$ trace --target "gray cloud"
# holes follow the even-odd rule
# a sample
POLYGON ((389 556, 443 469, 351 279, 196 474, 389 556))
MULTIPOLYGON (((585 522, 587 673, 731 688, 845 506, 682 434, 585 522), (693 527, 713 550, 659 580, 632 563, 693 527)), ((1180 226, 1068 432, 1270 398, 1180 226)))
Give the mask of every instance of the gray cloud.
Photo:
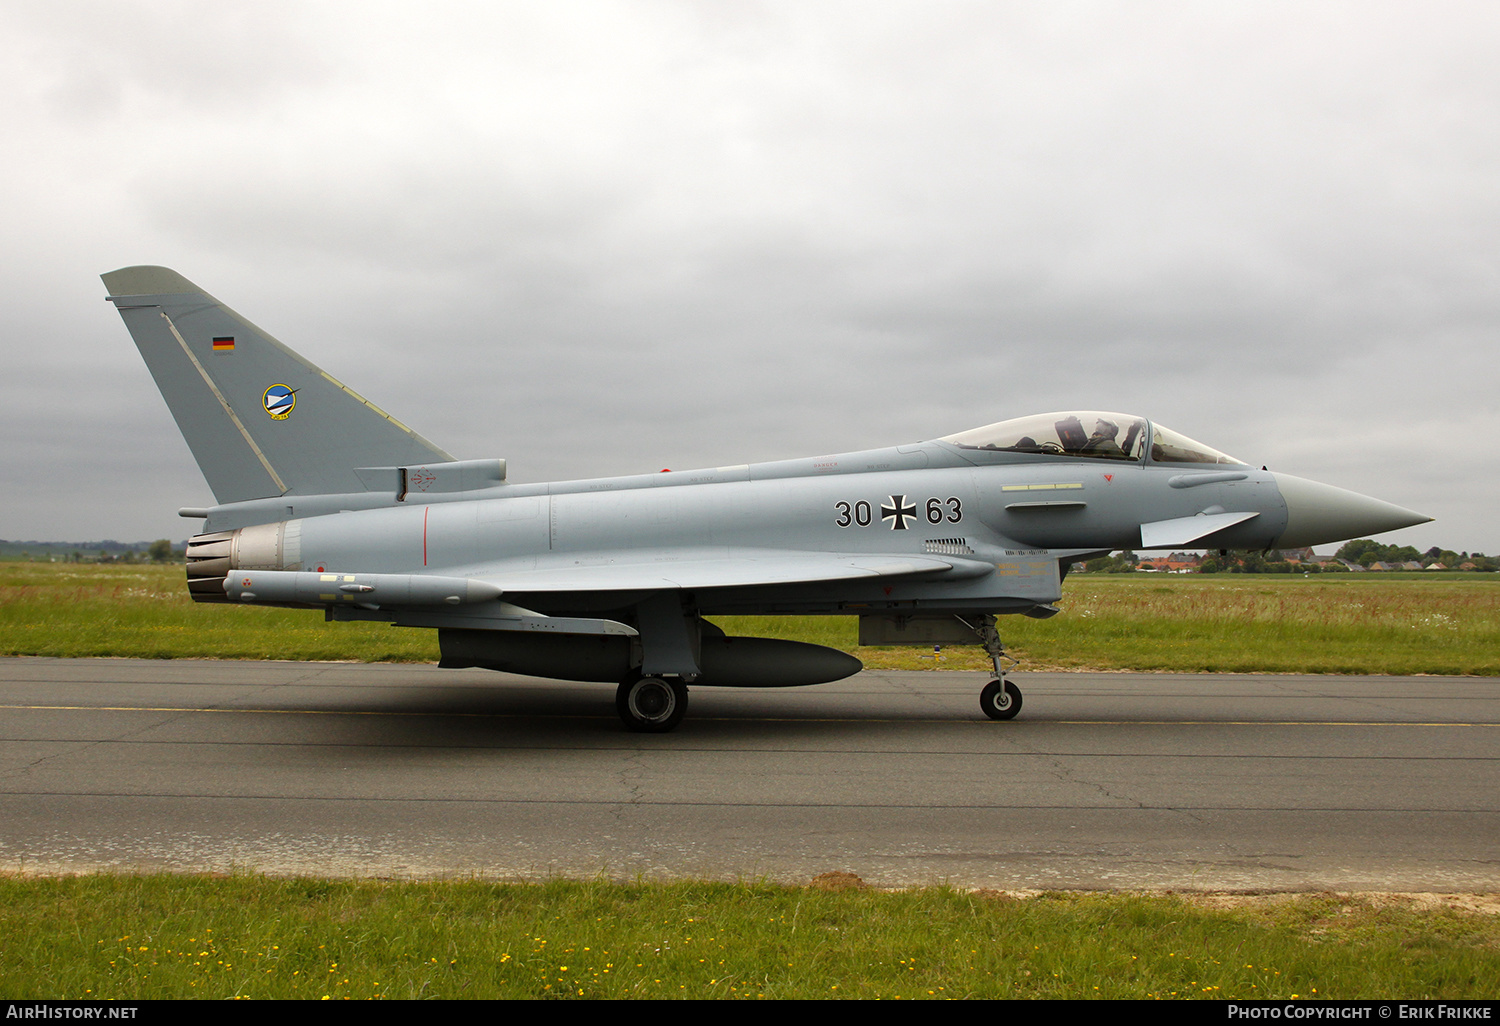
POLYGON ((1500 18, 1489 5, 1339 4, 714 4, 156 4, 7 4, 0 15, 15 56, 1 71, 14 157, 0 173, 11 203, 0 227, 10 297, 0 321, 9 370, 3 419, 14 474, 31 484, 0 503, 0 536, 146 537, 187 532, 171 512, 208 494, 94 276, 131 262, 169 264, 457 454, 506 456, 525 480, 767 459, 904 442, 1029 412, 1078 406, 1138 411, 1248 460, 1374 494, 1440 517, 1400 539, 1499 552, 1495 395, 1500 74, 1493 64, 1500 18))

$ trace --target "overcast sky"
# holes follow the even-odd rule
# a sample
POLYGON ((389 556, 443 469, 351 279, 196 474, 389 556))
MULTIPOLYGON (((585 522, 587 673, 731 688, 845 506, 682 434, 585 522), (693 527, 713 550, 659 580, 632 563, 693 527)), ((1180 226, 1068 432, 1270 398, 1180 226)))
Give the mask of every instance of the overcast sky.
POLYGON ((197 525, 174 512, 212 499, 97 275, 132 263, 169 265, 460 458, 507 457, 512 481, 532 481, 739 463, 901 444, 1033 412, 1100 408, 1144 415, 1248 462, 1363 492, 1439 518, 1384 540, 1500 553, 1500 5, 1486 3, 812 2, 240 3, 7 1, 1 7, 2 214, 5 488, 0 536, 11 539, 186 538, 197 525))

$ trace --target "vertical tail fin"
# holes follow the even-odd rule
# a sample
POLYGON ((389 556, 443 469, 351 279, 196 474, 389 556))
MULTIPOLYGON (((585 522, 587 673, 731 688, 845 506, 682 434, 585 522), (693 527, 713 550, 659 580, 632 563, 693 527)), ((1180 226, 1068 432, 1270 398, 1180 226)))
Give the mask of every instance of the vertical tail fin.
POLYGON ((454 458, 399 422, 175 272, 163 267, 137 266, 109 272, 101 276, 189 446, 219 504, 275 496, 364 491, 356 468, 449 462, 454 458))

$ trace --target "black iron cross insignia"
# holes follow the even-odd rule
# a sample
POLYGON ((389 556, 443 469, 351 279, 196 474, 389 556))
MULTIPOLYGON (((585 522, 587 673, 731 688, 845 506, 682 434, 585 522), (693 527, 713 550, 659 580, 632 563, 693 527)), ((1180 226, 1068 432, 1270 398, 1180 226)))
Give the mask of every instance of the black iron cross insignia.
POLYGON ((907 519, 916 519, 916 507, 914 503, 908 504, 906 500, 906 495, 891 495, 888 503, 881 506, 882 519, 891 521, 891 530, 905 530, 908 526, 907 519))

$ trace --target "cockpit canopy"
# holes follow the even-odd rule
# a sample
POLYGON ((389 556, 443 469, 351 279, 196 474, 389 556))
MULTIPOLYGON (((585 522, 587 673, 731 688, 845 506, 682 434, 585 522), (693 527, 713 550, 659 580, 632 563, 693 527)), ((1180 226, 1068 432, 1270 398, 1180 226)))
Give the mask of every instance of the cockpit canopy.
POLYGON ((1140 417, 1100 411, 1086 411, 1037 415, 1009 420, 943 437, 939 440, 970 450, 1103 459, 1140 462, 1149 455, 1150 462, 1244 465, 1241 461, 1140 417))

